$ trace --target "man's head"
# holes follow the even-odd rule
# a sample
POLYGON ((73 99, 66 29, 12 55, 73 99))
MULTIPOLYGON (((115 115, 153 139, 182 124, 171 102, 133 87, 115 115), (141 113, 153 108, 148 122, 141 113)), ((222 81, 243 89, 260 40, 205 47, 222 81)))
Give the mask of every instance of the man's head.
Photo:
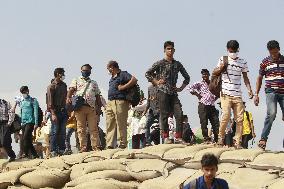
POLYGON ((24 98, 27 98, 29 94, 29 90, 28 86, 22 86, 20 89, 20 91, 24 98))
POLYGON ((54 71, 54 78, 56 79, 60 79, 62 82, 65 78, 65 72, 64 68, 56 68, 54 71))
POLYGON ((207 69, 203 69, 201 70, 202 78, 204 81, 209 81, 210 74, 208 70, 207 69))
POLYGON ((167 57, 173 58, 173 57, 175 50, 174 46, 174 42, 170 41, 166 41, 164 44, 164 51, 167 57))
POLYGON ((117 62, 113 60, 112 60, 110 61, 109 61, 107 65, 107 70, 108 68, 109 74, 111 74, 113 76, 117 74, 119 71, 119 66, 117 62))
POLYGON ((238 41, 234 40, 231 40, 227 42, 227 46, 228 56, 233 59, 237 59, 238 57, 239 48, 239 44, 238 41))
POLYGON ((81 66, 81 71, 82 77, 87 78, 89 78, 90 74, 91 76, 91 72, 92 68, 91 65, 87 64, 83 64, 85 65, 81 66))
POLYGON ((218 158, 213 154, 207 154, 203 155, 201 162, 202 170, 204 174, 205 179, 208 180, 213 180, 215 177, 218 170, 218 158))
POLYGON ((267 48, 269 52, 271 57, 275 60, 279 59, 280 51, 280 46, 278 42, 274 40, 272 40, 267 43, 267 48))

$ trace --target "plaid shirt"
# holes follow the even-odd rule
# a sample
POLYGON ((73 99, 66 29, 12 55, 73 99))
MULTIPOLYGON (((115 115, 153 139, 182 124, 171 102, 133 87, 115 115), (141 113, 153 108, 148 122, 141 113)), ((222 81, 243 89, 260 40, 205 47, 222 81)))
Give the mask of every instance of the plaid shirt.
POLYGON ((165 93, 172 95, 172 94, 176 94, 176 91, 174 89, 176 86, 178 78, 178 73, 180 72, 184 78, 183 84, 189 85, 190 77, 187 72, 183 66, 179 61, 173 60, 173 62, 172 63, 164 59, 153 64, 153 66, 147 71, 145 75, 149 82, 150 82, 154 79, 158 80, 163 79, 165 82, 165 84, 159 85, 159 90, 165 93))
POLYGON ((8 121, 9 126, 14 120, 15 114, 11 112, 11 110, 12 108, 10 103, 2 99, 0 99, 0 122, 3 121, 8 121))
POLYGON ((189 92, 195 92, 201 96, 201 99, 199 99, 199 102, 205 105, 209 105, 214 106, 214 104, 216 100, 216 96, 212 94, 209 90, 209 86, 208 85, 205 81, 200 81, 202 82, 198 82, 188 87, 189 92))

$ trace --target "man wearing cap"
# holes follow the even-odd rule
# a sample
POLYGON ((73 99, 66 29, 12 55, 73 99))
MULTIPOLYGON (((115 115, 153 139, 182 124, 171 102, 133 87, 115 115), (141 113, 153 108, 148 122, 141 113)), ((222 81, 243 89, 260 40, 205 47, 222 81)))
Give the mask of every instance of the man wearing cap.
POLYGON ((201 72, 202 76, 202 80, 201 82, 197 82, 190 86, 189 87, 188 89, 191 94, 197 96, 199 100, 198 111, 202 132, 202 134, 204 138, 204 142, 210 142, 210 138, 208 135, 208 130, 207 126, 208 124, 208 120, 209 120, 212 126, 214 137, 214 141, 216 142, 218 141, 219 125, 219 120, 218 115, 219 117, 219 112, 215 107, 216 96, 211 93, 209 89, 209 85, 210 81, 209 78, 210 74, 208 70, 206 69, 202 69, 201 72))

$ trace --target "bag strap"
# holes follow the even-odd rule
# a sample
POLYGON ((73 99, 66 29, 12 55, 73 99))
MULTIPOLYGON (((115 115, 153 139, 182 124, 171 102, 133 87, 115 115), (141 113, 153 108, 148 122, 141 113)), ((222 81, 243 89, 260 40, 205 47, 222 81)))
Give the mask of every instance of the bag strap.
POLYGON ((91 83, 91 79, 90 82, 89 80, 86 86, 82 95, 82 97, 85 96, 86 92, 89 87, 91 83))
POLYGON ((223 56, 223 62, 225 65, 225 73, 226 73, 229 80, 231 82, 229 75, 227 71, 228 63, 229 63, 228 56, 223 56))

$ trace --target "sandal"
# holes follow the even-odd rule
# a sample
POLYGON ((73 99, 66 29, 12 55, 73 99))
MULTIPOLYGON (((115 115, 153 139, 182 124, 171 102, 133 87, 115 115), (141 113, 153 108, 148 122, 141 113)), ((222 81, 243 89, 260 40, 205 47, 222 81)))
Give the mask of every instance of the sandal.
POLYGON ((261 139, 258 144, 258 147, 262 149, 263 150, 265 150, 266 146, 266 140, 262 139, 261 139))

